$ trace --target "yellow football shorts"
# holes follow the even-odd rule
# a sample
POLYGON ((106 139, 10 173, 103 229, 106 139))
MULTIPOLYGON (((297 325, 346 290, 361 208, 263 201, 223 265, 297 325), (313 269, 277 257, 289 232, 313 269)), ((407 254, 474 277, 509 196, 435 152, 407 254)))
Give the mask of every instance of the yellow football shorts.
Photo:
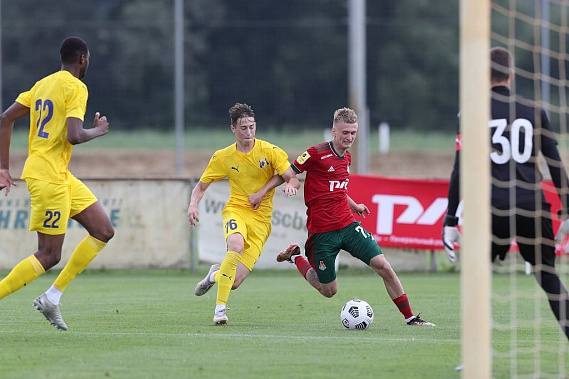
POLYGON ((31 209, 29 230, 51 235, 65 234, 69 219, 78 214, 97 201, 97 199, 84 183, 70 174, 70 180, 65 184, 57 184, 31 178, 25 179, 31 198, 31 209))
POLYGON ((271 232, 271 222, 262 222, 254 218, 253 210, 249 211, 245 211, 242 209, 237 210, 226 207, 222 213, 223 219, 224 237, 226 242, 229 235, 240 233, 244 239, 244 250, 240 262, 246 266, 251 272, 262 251, 265 244, 271 232))

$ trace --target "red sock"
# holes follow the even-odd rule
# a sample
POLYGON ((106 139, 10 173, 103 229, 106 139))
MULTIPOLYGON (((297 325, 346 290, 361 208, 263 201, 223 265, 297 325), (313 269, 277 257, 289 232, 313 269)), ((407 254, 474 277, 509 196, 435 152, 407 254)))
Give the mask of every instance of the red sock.
POLYGON ((311 267, 310 263, 302 256, 298 255, 295 259, 295 264, 298 270, 305 279, 306 279, 306 274, 311 267))
POLYGON ((399 297, 395 299, 393 299, 393 301, 405 318, 406 319, 413 317, 413 313, 410 306, 408 298, 406 294, 404 294, 399 297))

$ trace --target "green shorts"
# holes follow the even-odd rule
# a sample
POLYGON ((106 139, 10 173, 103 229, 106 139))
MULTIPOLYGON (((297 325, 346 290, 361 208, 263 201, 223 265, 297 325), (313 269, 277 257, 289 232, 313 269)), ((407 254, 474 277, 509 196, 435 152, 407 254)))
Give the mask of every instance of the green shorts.
POLYGON ((349 225, 341 229, 329 232, 309 234, 308 238, 305 245, 305 249, 308 260, 316 272, 321 283, 325 284, 333 282, 336 278, 335 265, 336 258, 340 250, 344 250, 368 265, 373 257, 382 254, 381 248, 379 247, 372 234, 364 229, 359 222, 354 222, 349 225))

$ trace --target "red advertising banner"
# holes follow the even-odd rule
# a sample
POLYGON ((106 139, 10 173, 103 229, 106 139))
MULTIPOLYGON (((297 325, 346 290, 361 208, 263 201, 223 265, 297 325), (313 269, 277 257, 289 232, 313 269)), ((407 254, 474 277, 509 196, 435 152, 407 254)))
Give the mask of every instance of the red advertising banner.
MULTIPOLYGON (((355 201, 367 205, 370 210, 371 214, 361 221, 364 228, 373 234, 378 244, 382 247, 390 247, 429 250, 444 250, 441 238, 443 218, 446 213, 448 201, 447 199, 449 180, 439 180, 403 179, 397 178, 379 177, 351 174, 349 188, 350 197, 355 201)), ((552 182, 544 182, 543 186, 547 200, 552 204, 553 222, 553 231, 557 230, 560 223, 555 214, 560 207, 560 202, 552 182)))

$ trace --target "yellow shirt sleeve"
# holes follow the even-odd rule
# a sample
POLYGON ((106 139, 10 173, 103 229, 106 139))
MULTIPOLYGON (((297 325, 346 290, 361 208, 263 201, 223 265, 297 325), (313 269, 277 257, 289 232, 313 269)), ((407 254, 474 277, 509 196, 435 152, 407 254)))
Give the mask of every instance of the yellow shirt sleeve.
POLYGON ((211 157, 209 162, 200 179, 203 183, 209 183, 223 179, 227 177, 227 169, 224 163, 223 156, 220 151, 216 151, 211 157))
POLYGON ((29 91, 27 91, 22 93, 17 97, 16 102, 28 108, 31 108, 31 92, 29 91))
POLYGON ((288 160, 288 155, 282 149, 277 146, 274 145, 274 147, 272 150, 272 155, 273 155, 271 159, 273 163, 273 165, 278 174, 281 175, 290 167, 290 163, 288 160))

